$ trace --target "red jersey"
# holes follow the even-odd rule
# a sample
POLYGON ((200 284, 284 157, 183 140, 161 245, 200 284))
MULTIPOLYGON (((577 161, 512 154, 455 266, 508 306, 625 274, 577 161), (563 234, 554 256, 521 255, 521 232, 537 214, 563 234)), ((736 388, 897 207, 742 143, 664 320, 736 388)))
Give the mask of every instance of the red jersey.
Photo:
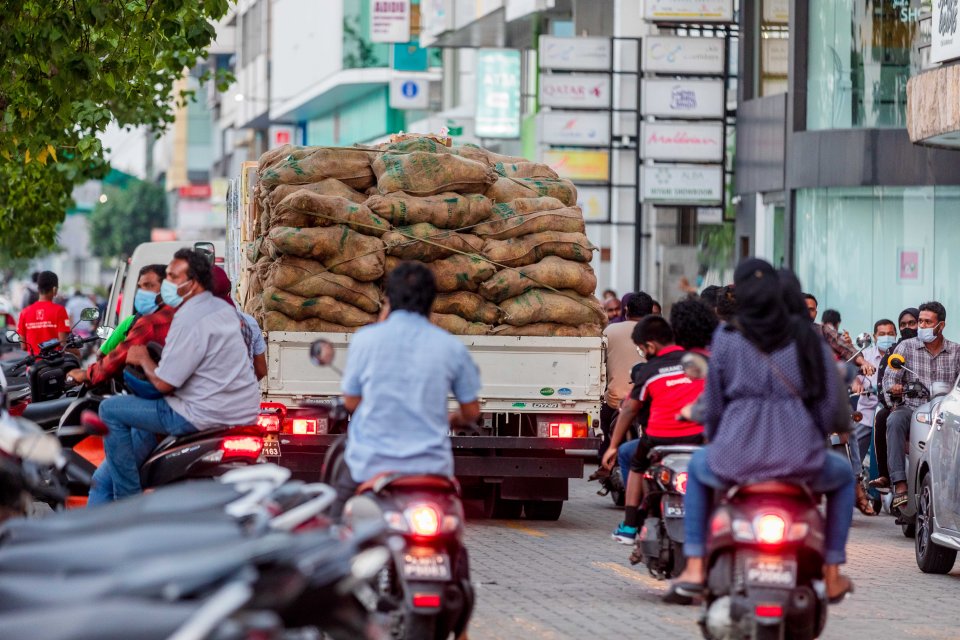
POLYGON ((685 352, 681 346, 672 345, 662 349, 652 358, 645 363, 635 367, 633 373, 634 386, 630 396, 641 403, 641 410, 649 408, 649 415, 644 430, 645 435, 658 438, 675 438, 696 435, 704 432, 701 424, 677 421, 676 417, 683 407, 696 401, 704 387, 704 380, 692 380, 686 376, 680 360, 685 352))
POLYGON ((67 333, 71 330, 69 317, 64 307, 49 301, 41 300, 24 308, 20 315, 17 329, 24 347, 32 354, 37 354, 39 350, 39 345, 47 340, 59 338, 59 333, 67 333))

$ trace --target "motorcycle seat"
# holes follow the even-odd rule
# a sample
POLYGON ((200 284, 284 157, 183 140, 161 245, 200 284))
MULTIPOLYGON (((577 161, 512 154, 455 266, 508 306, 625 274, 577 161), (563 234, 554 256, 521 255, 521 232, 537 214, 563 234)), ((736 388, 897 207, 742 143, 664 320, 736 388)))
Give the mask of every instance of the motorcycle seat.
POLYGON ((197 441, 209 438, 230 435, 262 435, 262 431, 259 427, 251 425, 244 426, 230 426, 201 430, 195 433, 179 436, 168 436, 161 441, 159 445, 155 448, 152 455, 175 446, 181 446, 197 441))
POLYGON ((62 416, 76 399, 72 397, 68 397, 38 402, 32 402, 25 407, 22 416, 25 419, 32 421, 45 428, 56 426, 59 422, 62 416))
POLYGON ((459 495, 460 491, 459 483, 455 479, 436 474, 417 475, 394 473, 383 473, 364 483, 358 488, 357 493, 369 491, 379 495, 384 492, 392 490, 401 490, 414 491, 419 490, 459 495))
POLYGON ((728 493, 728 498, 765 495, 772 495, 814 499, 811 491, 804 485, 800 483, 790 482, 775 480, 768 480, 734 486, 728 493))
POLYGON ((668 445, 652 447, 648 455, 648 459, 652 462, 657 462, 669 455, 673 455, 684 454, 689 455, 694 453, 702 447, 696 445, 668 445))

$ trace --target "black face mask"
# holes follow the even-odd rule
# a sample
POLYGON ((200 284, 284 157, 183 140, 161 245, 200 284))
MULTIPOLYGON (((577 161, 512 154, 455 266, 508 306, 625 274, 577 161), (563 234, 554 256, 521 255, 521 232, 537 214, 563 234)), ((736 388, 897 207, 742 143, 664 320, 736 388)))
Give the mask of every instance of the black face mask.
POLYGON ((901 330, 901 335, 902 339, 906 340, 907 339, 911 339, 917 337, 918 333, 917 329, 905 328, 901 330))

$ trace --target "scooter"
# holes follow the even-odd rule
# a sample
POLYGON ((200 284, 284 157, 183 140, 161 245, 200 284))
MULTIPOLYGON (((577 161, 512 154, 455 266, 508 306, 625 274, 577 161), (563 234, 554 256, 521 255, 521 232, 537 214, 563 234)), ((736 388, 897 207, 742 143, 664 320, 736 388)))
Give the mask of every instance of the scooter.
MULTIPOLYGON (((377 477, 359 487, 356 496, 346 503, 343 515, 344 525, 353 530, 369 526, 373 523, 386 523, 391 560, 378 574, 374 584, 377 610, 389 612, 392 619, 391 632, 394 637, 409 640, 439 640, 459 636, 466 630, 474 604, 474 592, 469 576, 468 550, 463 546, 464 516, 459 485, 454 479, 437 475, 387 474, 377 477)), ((342 437, 326 454, 322 479, 330 485, 341 472, 345 442, 342 437)), ((317 366, 329 366, 334 359, 333 345, 323 339, 311 344, 311 358, 317 366)))

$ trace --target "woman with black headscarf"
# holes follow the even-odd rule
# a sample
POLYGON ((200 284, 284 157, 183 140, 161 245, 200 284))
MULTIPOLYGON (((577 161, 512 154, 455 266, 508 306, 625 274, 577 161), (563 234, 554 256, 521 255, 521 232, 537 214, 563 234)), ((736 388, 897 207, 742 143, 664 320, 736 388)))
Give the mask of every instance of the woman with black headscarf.
POLYGON ((690 461, 685 506, 685 570, 671 586, 666 601, 686 604, 702 589, 705 577, 704 557, 711 488, 720 489, 743 482, 775 479, 805 482, 813 491, 827 495, 824 578, 830 600, 836 602, 854 589, 849 579, 839 573, 839 565, 845 562, 845 547, 854 505, 853 477, 849 460, 826 450, 826 437, 850 416, 833 359, 808 319, 797 279, 791 274, 778 273, 769 263, 755 258, 742 261, 734 274, 738 309, 732 321, 718 329, 713 339, 709 373, 699 403, 709 445, 697 452, 690 461))

